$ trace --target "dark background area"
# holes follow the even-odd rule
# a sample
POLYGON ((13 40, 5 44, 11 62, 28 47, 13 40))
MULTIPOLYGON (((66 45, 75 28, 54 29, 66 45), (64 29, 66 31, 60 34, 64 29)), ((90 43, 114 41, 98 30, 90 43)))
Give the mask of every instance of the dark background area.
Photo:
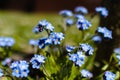
POLYGON ((0 10, 15 10, 19 11, 32 12, 38 12, 42 11, 46 12, 50 11, 48 12, 58 11, 64 9, 68 9, 72 10, 77 6, 84 6, 90 11, 94 11, 94 9, 95 7, 100 5, 101 0, 0 0, 0 10))

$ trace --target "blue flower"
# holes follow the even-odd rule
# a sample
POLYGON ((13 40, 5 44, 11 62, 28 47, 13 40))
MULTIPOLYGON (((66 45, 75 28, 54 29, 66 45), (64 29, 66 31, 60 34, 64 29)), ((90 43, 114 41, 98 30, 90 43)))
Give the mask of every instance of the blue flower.
POLYGON ((50 33, 49 38, 50 40, 51 38, 52 44, 56 45, 60 44, 61 40, 65 39, 64 38, 64 34, 63 33, 59 33, 54 32, 50 33))
POLYGON ((47 30, 53 31, 54 30, 54 26, 53 28, 52 24, 45 20, 41 20, 41 22, 40 20, 38 24, 33 30, 33 32, 36 33, 42 32, 44 29, 47 30))
POLYGON ((105 80, 115 80, 115 76, 117 76, 115 74, 109 71, 105 71, 103 78, 105 80))
POLYGON ((80 47, 79 48, 84 51, 86 55, 92 55, 94 50, 95 49, 91 48, 93 47, 88 44, 80 44, 80 47))
POLYGON ((101 37, 97 35, 98 36, 95 36, 91 39, 96 43, 101 43, 102 39, 101 37))
POLYGON ((81 6, 79 6, 75 8, 75 12, 77 13, 86 14, 88 13, 88 11, 85 7, 81 6))
POLYGON ((32 59, 30 61, 32 64, 32 68, 34 68, 39 69, 42 64, 45 63, 45 57, 44 56, 35 54, 33 58, 32 56, 32 59))
POLYGON ((78 19, 77 24, 77 28, 80 30, 85 30, 89 29, 90 26, 91 28, 91 23, 85 19, 78 19))
POLYGON ((72 52, 75 48, 76 47, 72 46, 67 45, 66 48, 67 52, 72 52))
POLYGON ((3 71, 4 70, 0 69, 0 76, 1 78, 4 74, 3 75, 3 71))
POLYGON ((96 6, 95 11, 100 13, 101 16, 106 17, 108 16, 108 10, 104 7, 97 7, 96 6))
POLYGON ((98 27, 97 32, 101 34, 102 34, 103 37, 107 39, 112 39, 112 31, 109 30, 105 27, 98 27))
POLYGON ((69 60, 73 61, 76 65, 81 67, 84 63, 85 61, 85 55, 83 55, 81 51, 78 51, 77 54, 69 54, 69 60))
POLYGON ((119 48, 115 48, 114 50, 114 54, 115 53, 120 55, 120 46, 119 48))
POLYGON ((6 58, 6 59, 2 61, 2 65, 6 66, 7 65, 11 65, 9 64, 13 61, 12 60, 11 58, 6 58))
POLYGON ((72 11, 68 10, 63 10, 59 12, 60 15, 64 17, 69 17, 73 16, 73 15, 72 11))
POLYGON ((74 15, 76 19, 85 19, 83 15, 77 14, 75 15, 74 15))
POLYGON ((69 26, 73 25, 74 23, 75 22, 71 19, 66 19, 66 25, 69 26))
POLYGON ((46 42, 47 38, 40 38, 38 41, 38 47, 41 49, 45 48, 48 44, 46 42))
POLYGON ((82 76, 82 77, 89 78, 89 79, 93 77, 93 74, 87 70, 85 69, 81 70, 80 72, 82 76))
POLYGON ((0 47, 10 47, 14 45, 15 41, 13 38, 9 37, 0 37, 0 47))
POLYGON ((38 44, 38 40, 31 39, 29 42, 30 45, 33 46, 37 46, 38 44))
POLYGON ((19 61, 16 61, 12 63, 10 67, 12 70, 12 75, 17 77, 20 78, 27 77, 29 72, 29 68, 28 70, 29 65, 28 62, 27 62, 23 60, 19 61))
POLYGON ((118 65, 120 65, 120 48, 115 48, 114 51, 115 55, 118 60, 118 65))

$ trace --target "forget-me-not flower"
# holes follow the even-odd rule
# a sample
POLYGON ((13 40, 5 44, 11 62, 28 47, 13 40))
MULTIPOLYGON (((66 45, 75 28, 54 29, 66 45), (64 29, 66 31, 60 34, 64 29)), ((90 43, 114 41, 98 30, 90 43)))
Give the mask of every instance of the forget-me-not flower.
POLYGON ((81 6, 79 6, 75 8, 75 12, 77 13, 86 14, 88 13, 88 11, 85 7, 81 6))
POLYGON ((101 16, 106 17, 108 16, 108 10, 104 7, 97 7, 96 6, 95 11, 100 13, 101 16))
POLYGON ((80 30, 85 30, 89 29, 90 26, 91 28, 91 23, 85 19, 78 19, 77 22, 77 28, 80 30))
POLYGON ((4 74, 3 75, 3 71, 0 67, 0 76, 1 78, 4 74))
POLYGON ((28 70, 29 66, 28 62, 27 62, 23 60, 19 60, 21 61, 16 61, 11 64, 10 67, 12 70, 12 75, 19 78, 27 77, 29 72, 29 68, 28 70))
POLYGON ((32 65, 32 69, 33 68, 39 69, 42 64, 45 63, 45 57, 43 55, 39 55, 35 54, 33 58, 32 56, 32 59, 30 61, 32 65))
POLYGON ((60 15, 64 17, 69 17, 73 16, 73 15, 72 11, 68 10, 63 10, 59 12, 60 15))
POLYGON ((84 51, 86 55, 92 55, 94 50, 93 47, 88 44, 80 44, 79 48, 83 51, 84 51))
POLYGON ((97 35, 95 36, 93 36, 92 39, 95 43, 101 43, 102 39, 101 36, 97 35))
POLYGON ((109 71, 105 71, 104 74, 103 79, 106 80, 115 80, 115 76, 117 75, 109 71))
POLYGON ((89 78, 89 79, 93 77, 93 74, 87 70, 85 69, 81 70, 80 72, 82 76, 82 77, 89 78))
POLYGON ((71 52, 76 48, 73 46, 67 45, 66 48, 67 52, 71 52))

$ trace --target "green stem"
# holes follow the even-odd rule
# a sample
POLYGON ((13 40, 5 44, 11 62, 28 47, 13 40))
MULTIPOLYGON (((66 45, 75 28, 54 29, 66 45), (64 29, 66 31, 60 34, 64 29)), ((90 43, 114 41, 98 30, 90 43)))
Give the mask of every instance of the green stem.
POLYGON ((47 70, 46 70, 44 65, 42 65, 43 70, 45 73, 47 78, 50 79, 51 79, 50 75, 47 70))

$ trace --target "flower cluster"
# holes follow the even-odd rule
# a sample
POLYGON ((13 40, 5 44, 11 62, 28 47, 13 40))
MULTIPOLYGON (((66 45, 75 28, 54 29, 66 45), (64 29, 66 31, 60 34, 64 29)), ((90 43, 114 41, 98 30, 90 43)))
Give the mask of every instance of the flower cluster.
POLYGON ((103 79, 106 80, 115 80, 115 76, 117 76, 115 74, 109 71, 105 71, 104 74, 103 79))
POLYGON ((29 65, 28 62, 27 62, 23 60, 19 60, 21 61, 16 61, 11 64, 10 67, 12 70, 12 75, 15 76, 19 78, 20 76, 20 78, 27 77, 29 72, 29 68, 28 70, 29 65))
POLYGON ((14 45, 15 41, 13 38, 9 37, 0 37, 0 47, 10 47, 14 45))

